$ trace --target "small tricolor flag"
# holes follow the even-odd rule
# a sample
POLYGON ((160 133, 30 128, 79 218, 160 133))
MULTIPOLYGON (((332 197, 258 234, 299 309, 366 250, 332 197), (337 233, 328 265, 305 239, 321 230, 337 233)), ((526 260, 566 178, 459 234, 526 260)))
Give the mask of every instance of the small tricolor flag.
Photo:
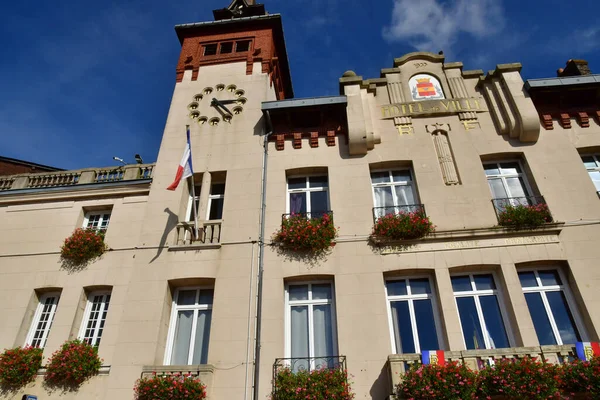
POLYGON ((177 170, 175 179, 171 185, 166 190, 175 190, 178 186, 181 180, 189 177, 193 175, 192 162, 191 148, 190 135, 190 130, 188 125, 187 128, 187 140, 186 147, 184 151, 183 155, 177 170))
POLYGON ((600 343, 596 342, 577 342, 575 348, 576 346, 576 352, 579 359, 585 361, 589 361, 593 357, 600 357, 600 343))
POLYGON ((427 351, 422 351, 422 364, 426 365, 431 364, 445 365, 445 358, 444 351, 440 350, 425 350, 427 351))

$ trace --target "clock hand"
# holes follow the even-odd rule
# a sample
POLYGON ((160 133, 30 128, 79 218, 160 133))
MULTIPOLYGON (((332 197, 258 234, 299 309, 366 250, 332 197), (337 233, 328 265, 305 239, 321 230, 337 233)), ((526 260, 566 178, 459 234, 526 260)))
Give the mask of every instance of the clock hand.
POLYGON ((234 114, 220 101, 215 98, 213 98, 211 102, 211 106, 219 107, 223 109, 231 116, 234 114))
POLYGON ((232 99, 228 100, 224 100, 218 101, 222 104, 232 104, 237 102, 237 100, 235 99, 232 99))

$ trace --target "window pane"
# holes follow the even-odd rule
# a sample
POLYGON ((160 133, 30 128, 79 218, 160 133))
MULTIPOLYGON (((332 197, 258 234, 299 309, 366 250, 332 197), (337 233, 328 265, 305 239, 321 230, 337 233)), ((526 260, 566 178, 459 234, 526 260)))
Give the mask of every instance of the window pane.
POLYGON ((488 183, 490 187, 492 194, 493 199, 498 199, 507 198, 508 196, 504 187, 501 179, 499 178, 495 178, 493 179, 488 179, 488 183))
POLYGON ((392 171, 393 181, 398 182, 411 182, 412 180, 411 176, 410 171, 406 170, 402 171, 392 171))
POLYGON ((500 165, 502 173, 503 174, 516 174, 521 173, 521 170, 518 163, 514 162, 509 162, 511 163, 501 163, 500 165))
POLYGON ((557 271, 555 270, 539 270, 538 273, 543 287, 544 286, 551 286, 562 285, 562 283, 559 276, 557 271))
POLYGON ((301 177, 299 178, 289 178, 288 181, 288 188, 291 189, 301 189, 306 188, 306 179, 305 177, 301 177))
POLYGON ((177 301, 177 305, 194 305, 196 300, 196 295, 197 291, 195 290, 180 290, 178 293, 177 301))
POLYGON ((520 272, 518 273, 522 288, 523 287, 536 287, 538 286, 537 281, 535 275, 533 271, 528 271, 530 272, 520 272))
POLYGON ((190 342, 192 330, 193 316, 194 312, 190 310, 179 311, 177 315, 172 355, 170 365, 188 365, 188 359, 190 346, 190 342))
POLYGON ((309 177, 309 187, 312 188, 319 188, 323 187, 324 188, 328 187, 328 180, 327 176, 320 176, 316 177, 309 177))
POLYGON ((390 177, 389 172, 385 171, 386 172, 371 172, 371 179, 373 184, 382 183, 386 183, 390 182, 390 177))
POLYGON ((499 169, 498 169, 496 164, 490 164, 488 165, 484 165, 484 169, 485 173, 487 176, 494 175, 498 175, 500 174, 499 169))
POLYGON ((425 278, 421 278, 423 279, 410 279, 409 282, 411 289, 411 293, 414 294, 429 294, 431 293, 431 289, 429 281, 429 279, 425 278))
POLYGON ((584 156, 583 155, 582 160, 586 168, 596 168, 597 166, 595 161, 593 157, 591 156, 584 156))
POLYGON ((313 318, 314 340, 314 357, 325 357, 334 355, 333 342, 332 317, 331 314, 331 305, 315 305, 313 308, 313 318))
MULTIPOLYGON (((395 190, 398 202, 398 205, 410 205, 415 204, 414 194, 413 191, 412 186, 406 185, 395 185, 395 190)), ((400 209, 402 210, 399 211, 409 211, 400 209)))
POLYGON ((556 324, 559 331, 559 333, 564 344, 573 344, 581 339, 574 322, 573 317, 569 309, 563 291, 554 291, 552 292, 546 292, 547 298, 556 324))
POLYGON ((527 302, 530 313, 540 345, 556 345, 557 343, 556 339, 554 336, 552 329, 545 307, 544 307, 540 293, 525 293, 525 297, 527 302))
POLYGON ((221 54, 224 54, 231 53, 233 48, 233 43, 231 42, 221 43, 221 54))
POLYGON ((192 364, 195 365, 207 363, 208 348, 209 342, 212 310, 202 310, 198 312, 196 331, 193 357, 192 364))
POLYGON ((222 219, 223 211, 224 200, 225 199, 222 198, 218 199, 211 199, 210 212, 209 216, 209 220, 217 220, 222 219))
POLYGON ((414 307, 419 341, 421 352, 424 350, 435 350, 439 349, 439 346, 432 305, 430 298, 425 300, 418 300, 414 301, 414 307))
POLYGON ((503 348, 510 347, 505 327, 503 322, 498 303, 497 296, 493 295, 488 296, 480 296, 479 298, 487 330, 487 334, 491 349, 492 348, 503 348))
POLYGON ((394 329, 396 336, 396 347, 398 353, 414 353, 416 352, 412 328, 409 311, 408 302, 406 301, 396 301, 391 303, 392 318, 394 325, 394 329))
POLYGON ((465 342, 467 349, 485 349, 485 344, 482 332, 481 327, 477 313, 475 303, 473 297, 461 297, 456 298, 461 324, 465 342))
POLYGON ((526 197, 527 193, 522 178, 506 178, 509 193, 509 197, 526 197))
MULTIPOLYGON (((393 207, 394 205, 393 197, 392 193, 392 189, 389 185, 384 187, 374 187, 375 203, 375 207, 393 207)), ((382 214, 380 216, 386 215, 388 213, 394 213, 394 209, 392 208, 386 210, 382 210, 382 214)))
POLYGON ((467 291, 471 291, 472 289, 470 278, 469 276, 458 276, 454 277, 451 277, 451 280, 454 293, 455 292, 467 291))
POLYGON ((600 172, 596 171, 589 171, 589 175, 596 187, 597 191, 600 191, 600 172))
POLYGON ((312 287, 312 298, 313 300, 317 300, 332 299, 332 289, 330 284, 313 284, 312 287))
MULTIPOLYGON (((295 306, 291 308, 291 358, 308 357, 309 353, 308 347, 309 345, 308 338, 308 306, 295 306)), ((299 362, 294 365, 294 370, 303 369, 308 369, 308 362, 299 362)))
POLYGON ((223 183, 216 183, 211 185, 211 195, 224 195, 225 189, 225 184, 223 183))
POLYGON ((323 215, 328 209, 328 197, 326 191, 320 191, 316 192, 310 192, 311 206, 311 217, 319 217, 323 215))
POLYGON ((490 273, 485 275, 474 275, 473 279, 474 279, 476 289, 479 290, 492 290, 496 289, 496 288, 493 277, 490 273))
POLYGON ((300 193, 290 193, 290 213, 294 214, 301 213, 306 213, 306 195, 305 191, 300 193))
POLYGON ((302 300, 308 300, 308 285, 290 285, 288 288, 289 296, 289 300, 291 301, 302 300))
POLYGON ((386 282, 387 292, 389 297, 390 296, 407 295, 407 289, 406 282, 405 280, 402 280, 398 281, 390 281, 386 282))
POLYGON ((201 289, 200 292, 199 300, 199 304, 202 304, 209 305, 213 303, 214 289, 201 289))

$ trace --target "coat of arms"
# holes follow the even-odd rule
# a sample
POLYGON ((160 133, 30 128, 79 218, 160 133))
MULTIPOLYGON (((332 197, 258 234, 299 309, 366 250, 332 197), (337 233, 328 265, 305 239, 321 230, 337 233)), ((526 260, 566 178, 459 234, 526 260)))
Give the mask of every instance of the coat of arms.
POLYGON ((435 77, 429 75, 423 74, 413 76, 409 81, 409 85, 411 90, 413 100, 439 99, 443 99, 445 98, 439 82, 435 77))

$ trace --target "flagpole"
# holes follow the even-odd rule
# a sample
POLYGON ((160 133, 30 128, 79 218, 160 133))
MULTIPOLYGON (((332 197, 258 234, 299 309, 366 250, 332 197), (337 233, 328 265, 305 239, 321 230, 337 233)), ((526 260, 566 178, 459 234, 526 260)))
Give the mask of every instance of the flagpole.
MULTIPOLYGON (((194 222, 194 231, 196 240, 199 240, 198 217, 195 189, 194 175, 192 172, 191 178, 192 200, 193 204, 194 222)), ((190 159, 191 157, 191 143, 190 126, 186 124, 186 133, 190 148, 190 159)), ((190 164, 191 166, 191 159, 190 164)))

